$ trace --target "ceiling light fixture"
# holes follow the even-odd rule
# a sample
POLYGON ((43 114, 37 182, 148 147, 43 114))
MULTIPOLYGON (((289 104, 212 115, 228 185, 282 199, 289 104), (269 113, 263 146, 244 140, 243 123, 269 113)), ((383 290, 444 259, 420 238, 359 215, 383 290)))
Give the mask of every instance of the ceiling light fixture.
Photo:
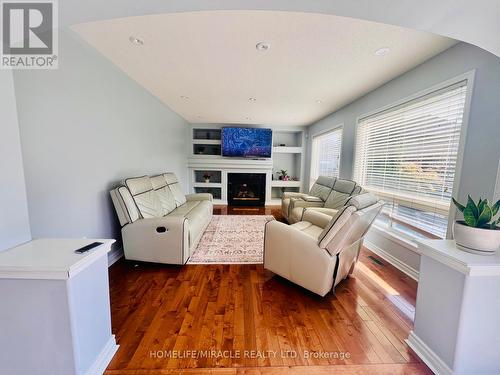
POLYGON ((317 105, 318 104, 322 104, 322 100, 318 100, 320 99, 316 100, 317 105))
POLYGON ((130 36, 129 39, 129 41, 133 44, 141 46, 144 45, 144 41, 142 39, 132 36, 130 36))
POLYGON ((373 53, 377 56, 382 56, 386 55, 390 52, 390 48, 386 47, 383 47, 378 49, 373 53))
POLYGON ((248 100, 251 102, 255 102, 257 99, 253 97, 250 97, 248 100))
POLYGON ((247 116, 245 116, 245 120, 251 120, 251 117, 247 116))
POLYGON ((191 99, 187 96, 181 95, 180 98, 184 100, 188 100, 191 99))
POLYGON ((260 42, 256 44, 255 48, 259 51, 268 51, 270 48, 270 43, 260 42))

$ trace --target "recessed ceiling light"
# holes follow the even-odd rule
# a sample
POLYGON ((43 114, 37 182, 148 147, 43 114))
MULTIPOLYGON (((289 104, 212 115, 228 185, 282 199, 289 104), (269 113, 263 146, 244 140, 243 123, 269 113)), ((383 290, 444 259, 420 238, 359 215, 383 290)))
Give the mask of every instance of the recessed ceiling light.
POLYGON ((129 41, 133 44, 142 46, 143 44, 144 46, 144 41, 142 39, 132 36, 130 36, 129 39, 129 41))
POLYGON ((255 45, 257 46, 255 46, 258 51, 268 51, 270 48, 270 43, 260 42, 255 45))
POLYGON ((382 56, 386 55, 390 52, 390 48, 386 47, 383 47, 378 49, 373 53, 378 56, 382 56))
POLYGON ((250 97, 248 100, 251 102, 255 102, 257 99, 253 97, 250 97))
POLYGON ((320 99, 316 100, 317 105, 318 104, 322 104, 322 100, 318 100, 320 99))
POLYGON ((184 100, 189 100, 190 99, 189 96, 187 96, 181 95, 180 98, 184 100))
POLYGON ((251 117, 247 116, 245 116, 245 120, 251 120, 251 117))

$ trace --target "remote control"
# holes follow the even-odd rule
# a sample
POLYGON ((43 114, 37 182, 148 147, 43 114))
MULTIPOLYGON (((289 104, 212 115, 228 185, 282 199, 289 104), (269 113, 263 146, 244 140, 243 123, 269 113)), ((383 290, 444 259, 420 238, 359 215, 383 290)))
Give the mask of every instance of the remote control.
POLYGON ((94 242, 92 243, 87 245, 80 248, 76 250, 75 249, 75 253, 81 254, 86 252, 90 250, 103 244, 102 242, 94 242))

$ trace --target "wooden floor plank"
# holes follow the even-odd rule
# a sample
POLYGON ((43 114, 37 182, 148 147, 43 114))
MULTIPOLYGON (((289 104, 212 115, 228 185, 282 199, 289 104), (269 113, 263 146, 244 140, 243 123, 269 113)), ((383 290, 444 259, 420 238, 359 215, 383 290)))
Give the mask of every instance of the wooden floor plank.
MULTIPOLYGON (((110 287, 112 327, 120 347, 105 374, 143 375, 169 374, 358 374, 430 374, 429 370, 408 347, 404 340, 412 328, 417 283, 364 248, 353 276, 340 283, 335 293, 322 298, 264 269, 262 265, 197 265, 175 266, 144 263, 120 260, 110 268, 110 287)), ((281 221, 280 208, 267 207, 247 212, 252 215, 259 214, 273 215, 281 221)), ((213 208, 216 214, 248 214, 223 206, 213 208)))

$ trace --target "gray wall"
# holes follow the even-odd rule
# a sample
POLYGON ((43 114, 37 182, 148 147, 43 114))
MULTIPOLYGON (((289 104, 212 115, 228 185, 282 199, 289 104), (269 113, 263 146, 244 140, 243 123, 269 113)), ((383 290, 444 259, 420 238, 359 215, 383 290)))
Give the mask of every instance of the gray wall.
POLYGON ((71 31, 61 31, 60 36, 60 52, 59 69, 52 71, 15 71, 14 78, 25 171, 32 237, 96 237, 117 238, 119 229, 108 191, 124 177, 171 171, 176 173, 185 187, 187 181, 185 128, 188 124, 94 50, 76 37, 71 31))
POLYGON ((306 164, 309 171, 310 161, 310 147, 312 135, 329 129, 343 123, 344 127, 340 175, 345 178, 351 178, 353 166, 355 126, 357 117, 390 104, 471 70, 476 69, 465 149, 459 192, 462 200, 469 193, 476 197, 492 199, 500 156, 500 59, 482 49, 463 43, 459 43, 410 71, 398 77, 309 127, 308 149, 306 164))
POLYGON ((27 241, 31 240, 23 166, 21 148, 13 82, 11 71, 2 70, 0 74, 0 112, 1 116, 0 127, 0 237, 0 251, 27 241))

